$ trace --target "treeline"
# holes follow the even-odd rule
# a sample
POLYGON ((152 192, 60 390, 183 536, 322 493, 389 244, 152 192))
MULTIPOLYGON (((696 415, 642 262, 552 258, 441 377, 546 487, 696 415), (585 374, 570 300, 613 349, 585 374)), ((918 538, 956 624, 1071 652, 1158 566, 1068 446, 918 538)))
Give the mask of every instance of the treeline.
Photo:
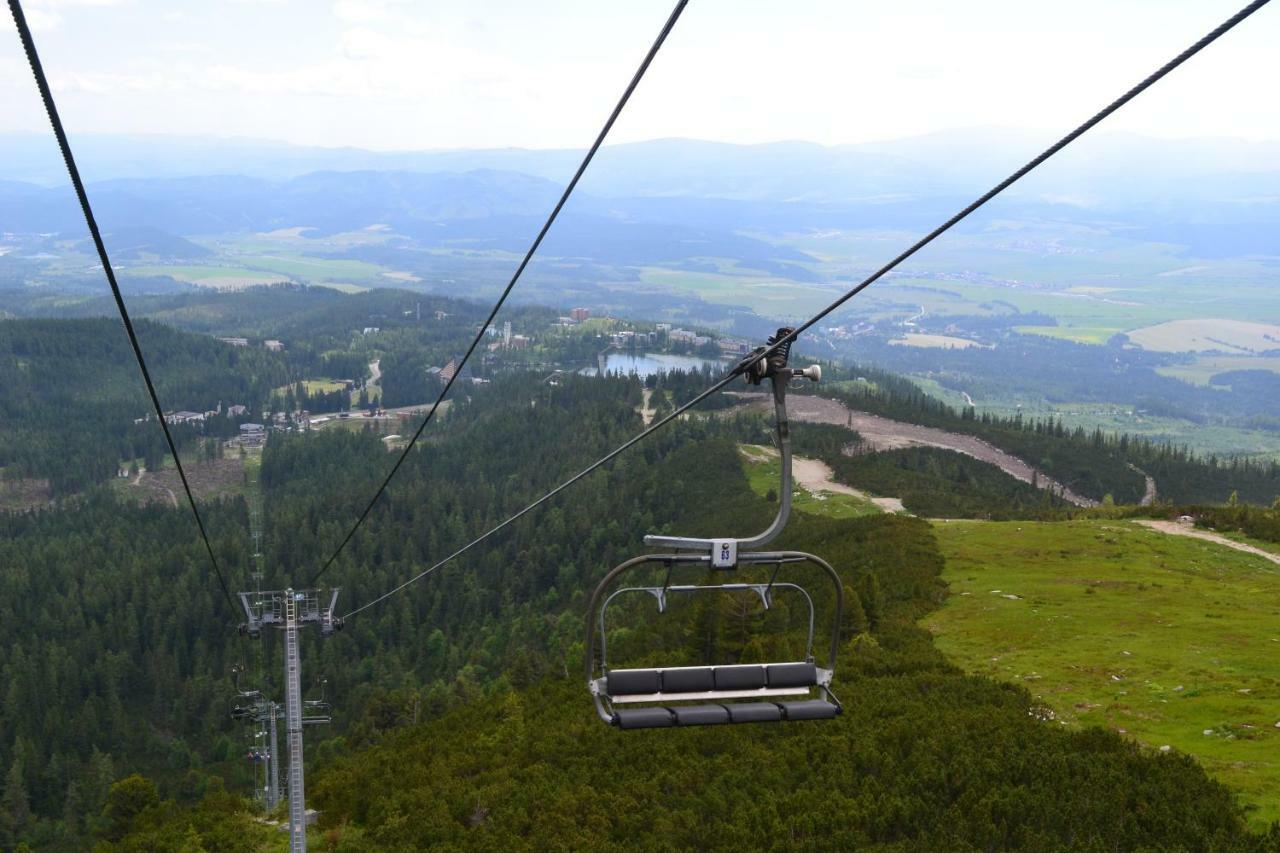
POLYGON ((792 427, 794 449, 797 454, 815 456, 829 465, 838 481, 877 494, 899 497, 909 512, 926 517, 1002 519, 1054 516, 1071 506, 1053 493, 1016 479, 993 465, 956 452, 930 447, 913 447, 877 452, 847 452, 857 448, 859 440, 856 432, 835 425, 797 424, 792 427))
POLYGON ((1172 519, 1187 516, 1193 519, 1196 526, 1224 533, 1238 533, 1252 538, 1270 542, 1280 542, 1280 499, 1269 508, 1246 505, 1233 500, 1224 505, 1183 505, 1160 503, 1144 514, 1172 519))
POLYGON ((846 368, 834 367, 830 370, 839 385, 827 384, 818 391, 856 409, 904 421, 974 435, 1018 457, 1078 493, 1101 501, 1109 495, 1117 503, 1138 503, 1146 492, 1143 472, 1155 478, 1160 495, 1175 502, 1196 503, 1225 502, 1234 491, 1243 501, 1268 505, 1280 492, 1280 464, 1235 458, 1202 457, 1187 449, 1124 434, 1112 435, 1099 430, 1069 429, 1058 419, 1045 419, 976 415, 971 407, 958 411, 924 392, 904 377, 867 367, 846 368))
POLYGON ((1226 532, 1239 532, 1251 537, 1272 542, 1280 542, 1280 499, 1277 504, 1267 509, 1236 504, 1224 506, 1199 507, 1192 510, 1197 518, 1197 524, 1226 532))

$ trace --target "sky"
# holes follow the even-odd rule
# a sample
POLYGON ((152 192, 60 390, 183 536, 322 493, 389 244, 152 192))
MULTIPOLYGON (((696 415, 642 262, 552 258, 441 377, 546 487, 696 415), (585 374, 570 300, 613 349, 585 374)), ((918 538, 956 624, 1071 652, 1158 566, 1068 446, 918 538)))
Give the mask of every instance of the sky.
MULTIPOLYGON (((468 0, 24 0, 68 132, 175 134, 279 140, 299 144, 394 150, 507 147, 582 148, 591 141, 672 8, 668 0, 468 0)), ((692 0, 610 138, 611 143, 680 136, 740 143, 802 139, 830 145, 892 139, 965 127, 994 126, 1061 132, 1078 123, 1236 11, 1245 0, 918 0, 909 4, 863 0, 692 0)), ((1280 3, 1264 8, 1112 119, 1105 129, 1169 138, 1213 136, 1279 140, 1280 114, 1264 81, 1280 79, 1280 9, 1280 3)), ((48 131, 13 24, 4 15, 0 33, 0 131, 48 131)))

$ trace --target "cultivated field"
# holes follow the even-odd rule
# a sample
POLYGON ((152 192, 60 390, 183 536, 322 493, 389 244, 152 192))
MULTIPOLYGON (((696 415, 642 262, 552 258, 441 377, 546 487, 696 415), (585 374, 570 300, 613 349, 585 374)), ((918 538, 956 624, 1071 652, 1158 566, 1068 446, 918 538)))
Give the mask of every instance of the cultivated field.
POLYGON ((1219 373, 1240 370, 1265 370, 1280 374, 1280 357, 1236 355, 1207 354, 1198 356, 1189 364, 1179 364, 1157 368, 1158 373, 1195 384, 1208 385, 1212 377, 1219 373))
POLYGON ((1148 350, 1168 352, 1194 352, 1217 351, 1240 354, 1258 353, 1280 349, 1280 325, 1225 319, 1192 319, 1172 321, 1134 330, 1128 333, 1129 340, 1148 350))
POLYGON ((1032 334, 1079 343, 1094 344, 1103 344, 1118 332, 1123 331, 1122 328, 1111 326, 1018 326, 1013 329, 1020 334, 1032 334))
POLYGON ((901 338, 889 341, 893 345, 908 346, 926 348, 965 349, 970 347, 991 348, 990 345, 983 345, 971 340, 947 335, 912 333, 906 333, 901 338))
POLYGON ((175 280, 217 289, 237 289, 260 285, 266 285, 289 281, 289 277, 265 271, 259 271, 241 267, 211 266, 145 266, 128 268, 122 272, 138 277, 167 276, 175 280))
POLYGON ((935 530, 948 562, 944 574, 951 592, 943 607, 923 620, 949 658, 968 670, 1021 684, 1049 708, 1060 725, 1101 725, 1127 734, 1150 747, 1194 755, 1212 774, 1242 794, 1259 823, 1280 818, 1280 685, 1275 664, 1280 647, 1280 569, 1266 559, 1207 542, 1153 531, 1131 523, 1095 521, 1051 523, 936 522, 935 530))

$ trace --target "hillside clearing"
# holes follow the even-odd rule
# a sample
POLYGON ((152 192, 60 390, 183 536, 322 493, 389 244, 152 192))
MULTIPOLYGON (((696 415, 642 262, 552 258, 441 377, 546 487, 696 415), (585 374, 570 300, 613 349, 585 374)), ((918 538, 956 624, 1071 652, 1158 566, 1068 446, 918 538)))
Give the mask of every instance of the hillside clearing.
MULTIPOLYGON (((874 498, 865 493, 834 481, 831 470, 820 461, 793 456, 793 473, 798 487, 793 489, 793 507, 798 511, 838 518, 850 518, 874 514, 881 511, 902 511, 901 502, 893 498, 874 498)), ((741 445, 739 449, 751 488, 759 495, 766 496, 772 491, 776 495, 780 476, 780 467, 777 452, 774 448, 761 445, 741 445)))
POLYGON ((1268 560, 1197 539, 1171 536, 1129 522, 1065 522, 935 523, 935 531, 947 561, 944 575, 951 592, 944 606, 923 621, 942 651, 966 670, 1022 684, 1065 725, 1099 725, 1125 733, 1153 748, 1169 747, 1192 755, 1256 809, 1250 817, 1259 824, 1280 818, 1280 762, 1275 757, 1280 717, 1280 680, 1275 677, 1274 658, 1280 651, 1280 574, 1268 560))

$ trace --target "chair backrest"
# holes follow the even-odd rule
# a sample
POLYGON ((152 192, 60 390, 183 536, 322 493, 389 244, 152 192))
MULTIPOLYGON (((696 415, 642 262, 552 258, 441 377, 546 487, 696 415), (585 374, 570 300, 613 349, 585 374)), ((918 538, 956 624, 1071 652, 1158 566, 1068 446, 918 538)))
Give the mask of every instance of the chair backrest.
POLYGON ((819 684, 819 670, 813 662, 784 662, 786 663, 611 670, 604 679, 604 694, 615 704, 650 702, 698 701, 806 694, 819 684))

